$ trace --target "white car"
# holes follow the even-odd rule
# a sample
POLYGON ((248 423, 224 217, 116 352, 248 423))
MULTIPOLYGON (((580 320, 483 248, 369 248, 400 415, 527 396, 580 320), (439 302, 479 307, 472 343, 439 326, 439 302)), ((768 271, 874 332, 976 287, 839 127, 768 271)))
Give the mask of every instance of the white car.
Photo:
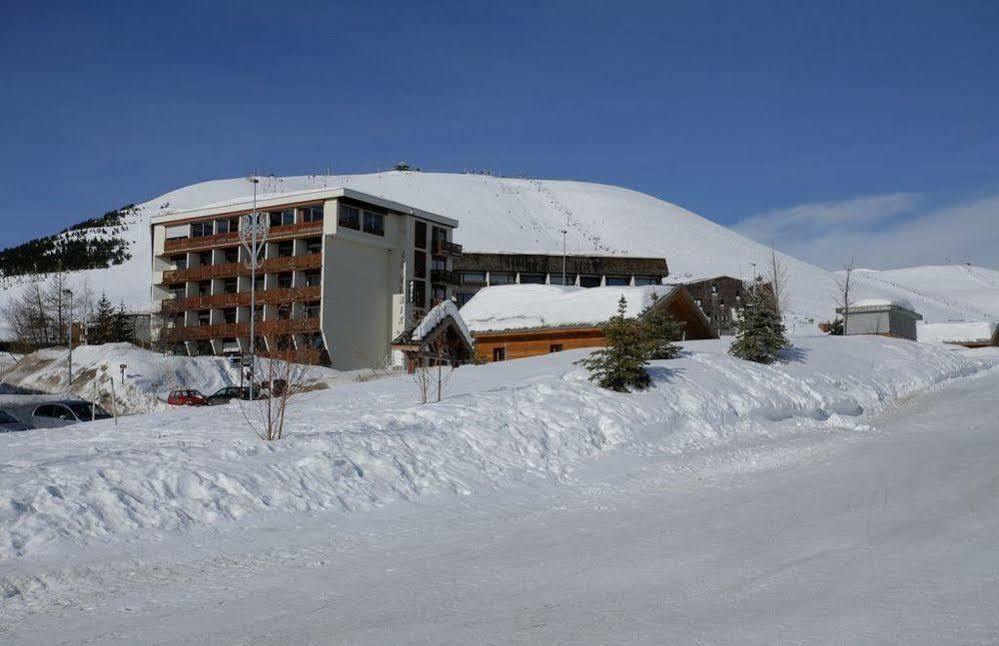
POLYGON ((108 419, 113 416, 99 406, 85 401, 68 401, 48 402, 37 406, 32 414, 32 423, 35 428, 55 428, 98 419, 108 419))

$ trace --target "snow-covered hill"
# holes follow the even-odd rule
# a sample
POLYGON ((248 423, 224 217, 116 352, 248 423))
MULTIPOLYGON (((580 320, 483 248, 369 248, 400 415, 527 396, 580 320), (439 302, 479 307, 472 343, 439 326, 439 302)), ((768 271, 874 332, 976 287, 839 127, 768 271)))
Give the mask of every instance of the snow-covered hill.
MULTIPOLYGON (((262 180, 258 189, 267 195, 328 187, 348 187, 451 217, 461 221, 455 238, 469 250, 559 253, 561 246, 560 230, 566 227, 568 252, 666 257, 674 278, 695 277, 723 274, 750 279, 754 265, 763 273, 770 257, 768 248, 682 208, 646 194, 618 187, 583 182, 501 178, 479 175, 408 172, 355 175, 270 178, 262 180)), ((161 213, 247 198, 251 184, 241 178, 205 182, 177 189, 138 206, 128 219, 125 236, 132 240, 132 258, 124 264, 110 269, 78 272, 74 279, 97 293, 106 292, 111 299, 142 310, 150 307, 149 216, 161 213)), ((807 333, 815 329, 813 322, 831 317, 836 293, 834 274, 782 254, 790 274, 789 299, 794 331, 807 333)), ((999 300, 986 294, 974 308, 955 295, 950 303, 936 298, 930 315, 935 320, 983 316, 983 312, 999 311, 999 300)), ((878 282, 863 280, 857 296, 882 296, 885 288, 878 282)), ((0 295, 0 306, 16 292, 16 287, 0 295)))

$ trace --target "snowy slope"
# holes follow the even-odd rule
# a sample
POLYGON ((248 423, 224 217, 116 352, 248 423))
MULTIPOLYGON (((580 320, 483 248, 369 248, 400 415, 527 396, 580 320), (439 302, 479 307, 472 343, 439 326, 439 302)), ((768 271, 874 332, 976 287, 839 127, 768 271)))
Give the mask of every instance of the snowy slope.
MULTIPOLYGON (((568 228, 567 250, 571 253, 627 254, 667 258, 673 279, 724 274, 742 278, 751 278, 754 262, 762 272, 770 259, 768 248, 682 208, 646 194, 618 187, 583 182, 501 178, 480 175, 409 172, 390 172, 377 174, 264 178, 258 187, 264 196, 318 188, 348 187, 460 220, 455 240, 474 251, 511 251, 557 253, 561 250, 561 229, 568 228)), ((180 188, 139 205, 129 223, 127 236, 132 240, 133 259, 116 268, 79 272, 75 279, 97 293, 107 291, 110 298, 140 309, 150 308, 150 271, 148 219, 153 215, 201 206, 246 200, 251 187, 244 178, 210 181, 180 188)), ((836 289, 832 273, 781 254, 790 274, 789 298, 792 327, 798 332, 815 331, 808 319, 822 320, 832 318, 836 289)), ((976 309, 939 302, 932 317, 964 318, 966 312, 984 308, 999 309, 999 300, 987 294, 976 309)), ((865 280, 857 296, 884 296, 885 285, 865 280)), ((13 293, 0 294, 0 304, 13 293)))
POLYGON ((76 543, 137 538, 238 520, 251 513, 353 511, 436 493, 464 494, 506 488, 528 481, 563 481, 591 458, 615 446, 682 457, 706 450, 821 429, 866 428, 867 417, 899 398, 947 379, 975 373, 999 362, 999 355, 884 338, 816 337, 798 340, 786 363, 765 366, 730 358, 725 341, 689 342, 681 359, 652 363, 653 388, 637 394, 622 394, 597 388, 574 362, 587 351, 572 351, 509 362, 458 368, 450 385, 450 396, 437 405, 417 405, 417 388, 407 375, 298 395, 290 405, 285 440, 260 442, 242 420, 239 403, 207 409, 176 409, 122 419, 120 425, 99 421, 70 429, 36 430, 0 437, 5 458, 0 464, 0 559, 37 552, 66 539, 76 543))

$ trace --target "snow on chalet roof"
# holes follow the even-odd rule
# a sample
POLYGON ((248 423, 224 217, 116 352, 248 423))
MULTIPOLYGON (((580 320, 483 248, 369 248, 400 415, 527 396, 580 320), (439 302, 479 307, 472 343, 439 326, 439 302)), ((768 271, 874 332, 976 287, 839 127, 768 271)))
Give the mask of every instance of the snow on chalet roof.
POLYGON ((445 300, 431 309, 420 321, 411 333, 410 338, 414 341, 420 341, 429 334, 443 321, 449 316, 453 318, 459 330, 470 345, 474 345, 474 341, 468 327, 465 322, 456 305, 451 301, 445 300))
POLYGON ((894 306, 914 311, 914 309, 910 302, 904 299, 867 298, 858 300, 851 304, 851 308, 868 307, 889 307, 894 306))
POLYGON ((917 332, 918 341, 930 343, 988 343, 995 333, 997 324, 993 322, 981 321, 973 322, 955 322, 923 324, 918 325, 917 332))
POLYGON ((627 316, 637 316, 651 303, 653 292, 660 297, 670 294, 675 288, 670 286, 612 287, 587 288, 551 285, 529 285, 520 284, 487 287, 480 290, 460 311, 468 327, 474 332, 538 328, 598 325, 606 321, 616 314, 619 300, 623 295, 627 301, 627 316))

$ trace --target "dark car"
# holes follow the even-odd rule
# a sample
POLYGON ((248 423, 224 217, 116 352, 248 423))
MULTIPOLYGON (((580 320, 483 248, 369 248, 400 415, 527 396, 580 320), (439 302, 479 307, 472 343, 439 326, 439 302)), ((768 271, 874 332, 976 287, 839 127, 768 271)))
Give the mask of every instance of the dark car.
POLYGON ((0 409, 0 433, 12 432, 29 430, 32 427, 20 421, 10 413, 7 411, 0 409))
POLYGON ((181 406, 205 406, 210 404, 207 399, 199 390, 189 389, 179 389, 170 392, 167 400, 167 404, 181 406))
POLYGON ((217 405, 229 403, 232 399, 239 399, 244 400, 249 399, 249 388, 233 386, 229 386, 220 389, 207 397, 209 405, 217 405))

